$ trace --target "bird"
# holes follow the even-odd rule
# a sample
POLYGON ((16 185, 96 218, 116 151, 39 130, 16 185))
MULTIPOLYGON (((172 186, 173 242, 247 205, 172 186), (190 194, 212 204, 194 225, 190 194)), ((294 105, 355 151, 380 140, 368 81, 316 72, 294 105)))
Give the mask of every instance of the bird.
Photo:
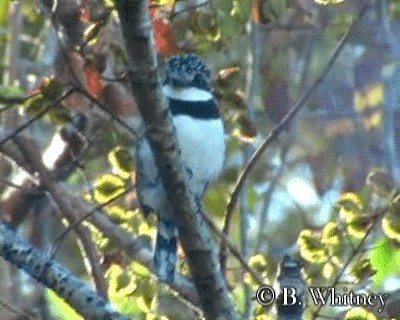
MULTIPOLYGON (((194 196, 197 201, 201 201, 209 184, 217 179, 223 169, 225 158, 224 126, 219 110, 217 101, 213 93, 211 71, 207 64, 197 55, 192 53, 173 56, 167 61, 165 79, 162 86, 162 90, 167 99, 169 108, 175 128, 184 170, 186 172, 189 190, 194 196)), ((136 182, 138 198, 145 215, 154 212, 158 217, 156 242, 154 252, 154 271, 159 280, 166 283, 172 283, 175 277, 177 258, 177 224, 174 220, 173 210, 162 184, 159 170, 152 154, 148 140, 143 134, 136 144, 137 177, 136 182)))

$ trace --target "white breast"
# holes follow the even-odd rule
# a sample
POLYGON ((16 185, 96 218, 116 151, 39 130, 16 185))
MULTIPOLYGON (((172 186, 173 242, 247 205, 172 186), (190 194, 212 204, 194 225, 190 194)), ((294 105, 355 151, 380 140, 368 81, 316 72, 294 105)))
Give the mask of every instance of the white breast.
POLYGON ((191 169, 193 176, 191 180, 191 184, 195 192, 202 192, 205 184, 211 182, 217 178, 223 168, 225 152, 224 133, 223 124, 221 119, 204 120, 194 119, 185 115, 174 116, 174 121, 177 131, 177 136, 181 150, 181 156, 185 166, 191 169))
MULTIPOLYGON (((207 184, 216 179, 223 169, 225 153, 224 131, 222 119, 198 119, 185 115, 174 115, 173 119, 176 130, 177 137, 181 150, 181 158, 185 167, 190 169, 189 184, 191 189, 197 196, 201 196, 207 184)), ((142 189, 147 189, 142 196, 142 203, 149 204, 159 212, 161 208, 165 203, 165 196, 161 186, 153 187, 160 183, 154 159, 147 141, 145 141, 140 147, 138 151, 142 166, 141 170, 142 174, 142 189)), ((177 89, 165 84, 163 88, 164 93, 167 97, 186 101, 206 101, 214 98, 210 92, 204 90, 193 88, 181 88, 177 89)))
MULTIPOLYGON (((181 150, 181 156, 185 166, 191 169, 193 176, 190 182, 191 186, 197 191, 203 191, 205 184, 211 182, 217 178, 223 168, 225 153, 224 131, 222 119, 199 119, 193 118, 187 115, 175 115, 173 119, 177 132, 177 136, 181 150)), ((164 85, 163 90, 165 95, 170 98, 186 101, 207 101, 214 98, 211 92, 193 87, 187 88, 176 88, 169 85, 164 85)))

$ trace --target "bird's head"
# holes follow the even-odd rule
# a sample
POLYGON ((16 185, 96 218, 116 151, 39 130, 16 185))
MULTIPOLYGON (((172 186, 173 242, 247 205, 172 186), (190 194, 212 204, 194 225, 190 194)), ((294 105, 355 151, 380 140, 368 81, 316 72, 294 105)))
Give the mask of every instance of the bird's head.
POLYGON ((166 74, 166 78, 163 84, 166 84, 176 88, 187 88, 192 87, 204 90, 211 91, 211 73, 205 62, 201 58, 194 54, 190 53, 189 54, 181 55, 174 56, 169 59, 166 74))

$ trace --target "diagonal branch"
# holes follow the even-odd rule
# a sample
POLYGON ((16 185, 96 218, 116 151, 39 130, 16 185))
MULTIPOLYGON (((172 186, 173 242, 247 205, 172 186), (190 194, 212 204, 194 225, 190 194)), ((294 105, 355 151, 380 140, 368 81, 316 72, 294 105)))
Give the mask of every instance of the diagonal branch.
POLYGON ((50 260, 35 248, 21 238, 4 224, 0 224, 0 254, 3 258, 24 271, 39 282, 52 289, 78 312, 87 319, 101 319, 130 320, 128 317, 117 312, 112 305, 108 303, 101 297, 86 283, 79 279, 57 262, 50 260))
POLYGON ((128 73, 132 91, 137 101, 147 132, 147 137, 160 170, 162 181, 169 200, 173 208, 181 242, 189 263, 190 268, 206 319, 238 319, 219 265, 216 246, 204 221, 201 214, 202 208, 189 193, 183 168, 179 153, 179 148, 172 121, 166 102, 161 90, 160 81, 157 72, 157 64, 152 26, 146 0, 118 0, 114 2, 120 18, 127 53, 128 73))
POLYGON ((256 150, 241 173, 236 182, 228 203, 225 215, 225 221, 223 229, 224 233, 227 234, 229 230, 234 211, 240 192, 245 181, 250 172, 266 149, 285 129, 293 119, 324 80, 326 76, 332 68, 334 64, 347 42, 354 28, 363 16, 369 7, 369 2, 366 2, 358 13, 358 15, 351 25, 348 30, 339 42, 336 48, 328 62, 324 70, 309 89, 300 97, 292 108, 281 121, 278 125, 276 125, 256 150))

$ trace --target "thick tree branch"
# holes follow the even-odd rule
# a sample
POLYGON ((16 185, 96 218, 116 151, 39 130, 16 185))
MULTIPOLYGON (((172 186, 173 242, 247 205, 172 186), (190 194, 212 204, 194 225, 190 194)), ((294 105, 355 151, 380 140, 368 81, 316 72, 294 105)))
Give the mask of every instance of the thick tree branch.
POLYGON ((238 319, 221 272, 218 260, 216 246, 201 215, 201 208, 196 203, 194 198, 189 195, 184 172, 179 155, 179 148, 171 118, 165 99, 161 91, 160 81, 157 72, 157 64, 152 27, 147 6, 149 1, 141 0, 116 0, 116 6, 120 19, 126 47, 129 72, 129 79, 147 130, 147 136, 159 167, 163 183, 169 200, 173 208, 181 242, 187 257, 194 280, 206 318, 211 319, 238 319))
POLYGON ((87 319, 103 319, 128 320, 128 317, 119 313, 101 297, 87 284, 76 277, 57 262, 50 260, 35 248, 25 241, 3 224, 0 224, 0 254, 3 258, 24 271, 39 282, 52 289, 79 313, 87 319))
MULTIPOLYGON (((152 254, 150 250, 145 246, 132 234, 113 222, 105 215, 101 212, 101 208, 107 204, 96 206, 82 199, 76 191, 69 188, 60 181, 51 180, 46 183, 48 193, 56 205, 64 211, 62 213, 72 217, 73 221, 80 223, 85 220, 89 221, 97 228, 118 247, 125 252, 132 259, 142 264, 151 270, 153 267, 152 254)), ((22 169, 32 174, 35 172, 41 173, 43 167, 38 160, 28 163, 24 157, 17 150, 14 144, 10 142, 0 147, 0 152, 12 160, 17 162, 22 169)), ((198 296, 192 283, 186 278, 178 273, 175 278, 174 282, 171 284, 171 288, 181 295, 185 299, 195 305, 199 304, 198 296)), ((29 193, 41 194, 44 192, 31 187, 29 193)), ((17 137, 17 140, 26 140, 21 143, 23 144, 31 143, 24 137, 17 137)), ((54 172, 58 172, 60 168, 56 167, 54 172)), ((32 154, 37 154, 37 151, 32 151, 32 154)), ((17 190, 22 192, 24 190, 17 190)))

